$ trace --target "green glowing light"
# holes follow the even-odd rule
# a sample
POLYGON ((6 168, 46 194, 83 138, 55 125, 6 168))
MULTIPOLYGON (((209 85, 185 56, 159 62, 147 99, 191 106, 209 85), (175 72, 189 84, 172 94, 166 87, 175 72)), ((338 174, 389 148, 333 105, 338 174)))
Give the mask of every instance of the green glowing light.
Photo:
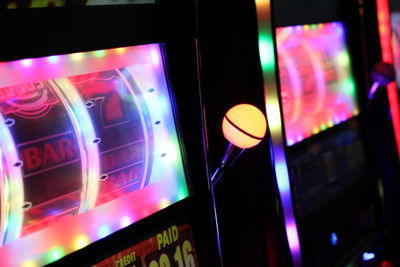
POLYGON ((326 124, 322 124, 320 127, 321 131, 323 131, 327 129, 327 125, 326 124))
POLYGON ((106 52, 105 50, 97 50, 99 51, 95 51, 94 53, 96 57, 101 58, 105 56, 106 52))
POLYGON ((49 262, 53 262, 63 257, 64 256, 64 252, 62 248, 60 247, 56 247, 52 249, 48 252, 48 256, 49 262))
POLYGON ((345 93, 352 96, 355 96, 356 92, 355 87, 355 83, 353 79, 351 78, 347 80, 342 83, 342 87, 344 92, 345 93))
POLYGON ((263 71, 270 71, 274 70, 275 65, 274 52, 274 46, 272 37, 268 35, 264 34, 259 36, 259 49, 260 59, 263 71))
POLYGON ((176 201, 179 201, 186 198, 187 196, 188 198, 188 193, 187 189, 185 185, 181 185, 178 189, 178 193, 176 197, 176 201))
POLYGON ((317 29, 317 24, 311 24, 311 29, 317 29))

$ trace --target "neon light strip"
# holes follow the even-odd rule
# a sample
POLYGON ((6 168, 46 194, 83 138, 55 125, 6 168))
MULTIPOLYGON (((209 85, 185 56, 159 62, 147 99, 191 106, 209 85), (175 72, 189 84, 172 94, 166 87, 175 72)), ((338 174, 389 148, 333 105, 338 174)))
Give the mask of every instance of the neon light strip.
POLYGON ((81 155, 82 171, 82 186, 81 201, 79 209, 79 212, 84 212, 94 207, 96 203, 100 179, 100 163, 98 146, 98 142, 95 142, 96 138, 94 127, 89 114, 77 90, 67 78, 61 78, 55 80, 56 87, 60 88, 61 93, 57 90, 56 90, 65 107, 68 112, 78 138, 79 150, 81 155))
POLYGON ((84 74, 91 72, 97 72, 130 66, 134 63, 143 65, 152 63, 151 55, 147 51, 152 45, 140 45, 140 46, 113 48, 114 49, 101 50, 63 55, 54 55, 46 57, 19 60, 7 62, 0 62, 1 77, 0 82, 0 87, 3 87, 16 85, 16 81, 20 84, 48 80, 62 77, 66 77, 84 74))
POLYGON ((2 164, 4 178, 3 182, 4 188, 0 188, 4 190, 5 212, 1 214, 5 220, 2 226, 4 230, 2 234, 4 238, 0 241, 4 244, 8 243, 19 238, 21 232, 23 221, 23 208, 24 198, 23 177, 21 169, 22 165, 15 166, 15 164, 21 161, 18 156, 15 143, 2 115, 0 113, 0 146, 2 153, 0 160, 0 164, 2 164))
POLYGON ((290 183, 284 148, 282 122, 277 88, 276 87, 276 73, 275 52, 271 20, 271 9, 270 0, 256 0, 256 7, 258 23, 259 53, 263 75, 264 85, 264 90, 267 118, 272 140, 272 150, 274 161, 274 165, 278 188, 282 205, 286 231, 287 238, 294 266, 302 266, 301 254, 298 233, 294 213, 291 195, 290 183))
MULTIPOLYGON (((382 59, 384 62, 393 63, 394 59, 391 44, 391 29, 390 20, 389 5, 388 0, 377 0, 377 4, 378 20, 380 39, 382 54, 382 59)), ((397 151, 400 160, 400 118, 399 97, 395 81, 387 85, 387 90, 390 109, 394 131, 395 140, 397 145, 397 151)))
MULTIPOLYGON (((3 161, 5 161, 2 150, 1 145, 0 144, 0 190, 2 191, 6 191, 7 181, 7 176, 5 173, 3 166, 3 161)), ((7 206, 8 208, 7 202, 7 198, 6 194, 0 194, 0 218, 6 218, 7 214, 7 206)), ((5 223, 1 222, 0 223, 0 242, 2 245, 5 235, 5 229, 6 231, 5 223)))

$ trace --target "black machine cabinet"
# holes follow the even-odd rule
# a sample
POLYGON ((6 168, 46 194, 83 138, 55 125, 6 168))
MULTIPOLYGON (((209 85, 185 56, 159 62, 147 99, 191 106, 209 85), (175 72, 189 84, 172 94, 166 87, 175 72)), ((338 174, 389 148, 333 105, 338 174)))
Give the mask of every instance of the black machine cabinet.
POLYGON ((48 8, 29 8, 30 2, 42 5, 46 1, 5 1, 9 7, 20 7, 15 9, 7 9, 5 4, 0 7, 0 32, 4 41, 0 43, 1 117, 2 140, 1 175, 2 207, 8 203, 5 186, 12 178, 19 177, 18 188, 12 188, 21 199, 11 202, 12 210, 1 210, 2 242, 12 249, 1 247, 2 266, 13 265, 35 266, 45 264, 71 266, 145 266, 168 266, 218 266, 219 262, 208 179, 201 96, 198 74, 196 23, 196 1, 135 1, 141 3, 117 5, 86 6, 90 1, 53 1, 48 8), (11 227, 3 222, 8 218, 20 223, 11 227), (151 97, 158 94, 162 98, 151 104, 151 97), (182 166, 173 172, 174 164, 182 166), (6 152, 7 141, 12 147, 6 152), (173 139, 166 143, 165 135, 173 139), (46 105, 39 101, 46 98, 46 105))
MULTIPOLYGON (((231 266, 374 266, 396 256, 385 253, 385 226, 382 220, 382 196, 379 185, 389 171, 395 180, 399 171, 395 154, 375 149, 381 146, 393 147, 393 137, 388 130, 378 135, 373 132, 381 129, 374 121, 375 112, 366 96, 371 85, 370 72, 380 55, 376 21, 375 1, 258 1, 217 2, 205 1, 199 2, 199 25, 203 85, 205 89, 206 115, 209 132, 209 150, 211 162, 218 162, 225 148, 223 140, 214 130, 219 129, 224 112, 231 106, 241 103, 251 103, 265 110, 269 127, 268 137, 259 147, 247 150, 216 186, 218 210, 221 214, 221 237, 224 261, 231 266), (380 160, 394 162, 385 169, 380 168, 380 160), (237 209, 244 210, 239 216, 237 209), (347 109, 343 105, 344 101, 348 103, 347 109)), ((389 127, 390 123, 386 118, 379 121, 389 127)), ((388 105, 380 107, 385 111, 388 105)))

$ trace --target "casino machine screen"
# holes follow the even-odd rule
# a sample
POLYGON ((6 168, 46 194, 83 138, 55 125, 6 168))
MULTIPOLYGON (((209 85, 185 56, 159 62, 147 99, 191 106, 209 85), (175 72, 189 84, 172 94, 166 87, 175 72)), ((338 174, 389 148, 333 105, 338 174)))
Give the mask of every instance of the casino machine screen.
MULTIPOLYGON (((17 265, 34 266, 48 264, 62 257, 158 211, 188 196, 188 192, 183 165, 180 144, 173 112, 173 101, 170 95, 163 56, 163 44, 144 45, 7 62, 0 63, 0 69, 3 74, 0 83, 0 207, 0 256, 4 265, 17 265)), ((175 240, 180 232, 187 232, 188 225, 177 225, 165 230, 168 241, 175 240)), ((190 241, 182 243, 183 253, 190 250, 190 241)))
POLYGON ((350 64, 349 55, 345 40, 345 29, 343 23, 338 22, 294 26, 277 28, 277 42, 279 69, 281 85, 281 94, 284 123, 286 134, 286 141, 289 146, 301 141, 306 138, 339 124, 359 113, 356 98, 356 90, 350 64))

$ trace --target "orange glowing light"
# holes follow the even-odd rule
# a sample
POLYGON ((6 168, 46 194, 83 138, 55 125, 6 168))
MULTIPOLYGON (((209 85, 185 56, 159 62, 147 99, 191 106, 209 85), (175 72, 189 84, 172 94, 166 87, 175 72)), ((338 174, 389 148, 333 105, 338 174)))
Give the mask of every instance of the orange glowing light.
POLYGON ((223 120, 222 127, 223 133, 226 139, 234 145, 241 148, 250 148, 256 145, 264 138, 266 131, 266 121, 265 117, 261 111, 253 105, 247 104, 240 104, 231 108, 226 114, 223 120))

